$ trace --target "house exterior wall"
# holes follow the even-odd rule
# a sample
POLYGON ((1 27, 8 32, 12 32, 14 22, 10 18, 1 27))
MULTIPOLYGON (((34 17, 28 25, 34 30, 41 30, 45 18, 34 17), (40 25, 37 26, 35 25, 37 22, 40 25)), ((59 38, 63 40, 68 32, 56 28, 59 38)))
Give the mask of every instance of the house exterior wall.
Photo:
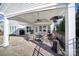
POLYGON ((45 29, 46 31, 45 32, 48 32, 49 29, 50 31, 50 24, 41 24, 33 25, 26 23, 21 22, 13 20, 9 20, 9 34, 12 35, 19 35, 19 32, 21 29, 25 31, 25 34, 32 34, 29 32, 27 32, 27 27, 31 27, 31 30, 35 31, 34 32, 34 34, 40 33, 44 33, 44 31, 45 29), (42 30, 41 32, 39 28, 41 25, 42 29, 42 30), (46 26, 46 28, 44 28, 42 27, 46 26), (36 30, 36 26, 37 28, 37 33, 36 30))
POLYGON ((17 21, 13 20, 9 20, 9 34, 12 34, 19 35, 19 30, 22 29, 26 31, 26 26, 29 24, 25 23, 27 24, 17 21))

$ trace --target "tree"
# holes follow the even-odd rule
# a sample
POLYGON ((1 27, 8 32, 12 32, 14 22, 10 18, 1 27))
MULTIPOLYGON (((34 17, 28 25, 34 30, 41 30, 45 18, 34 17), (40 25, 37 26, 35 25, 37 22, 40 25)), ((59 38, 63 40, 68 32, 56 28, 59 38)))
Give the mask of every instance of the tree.
MULTIPOLYGON (((76 13, 76 37, 77 37, 79 37, 79 5, 76 13)), ((79 57, 79 39, 77 38, 76 39, 76 53, 79 57)))
POLYGON ((57 32, 65 34, 65 19, 64 17, 63 21, 59 22, 61 23, 57 26, 57 32))

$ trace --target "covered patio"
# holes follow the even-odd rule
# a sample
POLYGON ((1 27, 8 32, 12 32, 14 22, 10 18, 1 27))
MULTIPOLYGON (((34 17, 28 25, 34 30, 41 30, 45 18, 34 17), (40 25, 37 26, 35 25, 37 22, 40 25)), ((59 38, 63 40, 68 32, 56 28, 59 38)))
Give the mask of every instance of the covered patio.
MULTIPOLYGON (((36 4, 19 4, 13 3, 15 4, 3 4, 0 9, 0 13, 1 11, 0 16, 1 14, 4 18, 3 17, 4 23, 4 29, 3 42, 2 46, 5 47, 9 46, 9 29, 8 31, 9 27, 9 22, 7 21, 12 20, 16 20, 21 22, 28 23, 34 28, 35 25, 38 25, 38 23, 36 23, 37 19, 41 19, 43 22, 44 23, 51 25, 50 26, 50 30, 52 33, 53 29, 53 23, 54 25, 53 21, 49 20, 53 17, 56 16, 64 16, 65 18, 65 55, 71 56, 76 55, 76 47, 74 42, 76 41, 75 38, 75 4, 48 4, 50 3, 44 4, 40 4, 42 3, 36 4)), ((7 49, 8 48, 4 48, 0 47, 3 49, 7 49)), ((41 24, 40 21, 39 24, 41 24)), ((32 42, 31 44, 33 44, 32 42)))

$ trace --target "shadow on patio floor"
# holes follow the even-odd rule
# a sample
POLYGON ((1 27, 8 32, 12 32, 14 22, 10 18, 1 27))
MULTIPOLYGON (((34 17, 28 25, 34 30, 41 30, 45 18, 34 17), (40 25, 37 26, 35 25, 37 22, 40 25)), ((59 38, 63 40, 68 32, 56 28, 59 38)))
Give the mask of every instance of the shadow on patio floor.
POLYGON ((36 44, 36 45, 50 53, 55 56, 63 56, 59 54, 58 54, 51 50, 51 47, 44 43, 42 43, 42 44, 34 40, 30 40, 31 42, 36 44))

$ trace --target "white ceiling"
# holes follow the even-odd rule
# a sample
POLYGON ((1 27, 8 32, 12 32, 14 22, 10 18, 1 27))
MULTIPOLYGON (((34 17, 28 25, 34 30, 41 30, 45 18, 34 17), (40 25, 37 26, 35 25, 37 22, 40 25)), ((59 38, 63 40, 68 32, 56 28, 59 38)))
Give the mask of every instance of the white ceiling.
POLYGON ((7 15, 8 15, 16 13, 23 11, 29 10, 40 6, 48 5, 50 3, 3 3, 1 9, 0 7, 0 12, 4 12, 6 16, 7 15))
POLYGON ((34 12, 21 14, 13 17, 8 18, 8 19, 21 21, 24 22, 33 23, 33 25, 36 20, 37 22, 37 19, 41 19, 43 22, 47 23, 47 22, 51 23, 50 19, 55 16, 64 16, 66 12, 66 8, 59 8, 57 9, 52 9, 41 11, 34 12), (39 16, 38 14, 39 12, 39 16))
MULTIPOLYGON (((4 12, 5 15, 7 16, 8 15, 12 17, 7 18, 12 20, 22 21, 22 22, 29 22, 29 23, 34 23, 39 18, 44 20, 48 22, 50 22, 50 18, 54 16, 57 16, 57 15, 64 15, 64 13, 66 12, 66 9, 65 8, 57 8, 58 7, 60 6, 60 4, 56 4, 56 3, 55 4, 50 4, 50 3, 4 3, 0 9, 0 12, 4 12), (48 10, 39 11, 39 16, 37 15, 38 11, 35 11, 35 12, 30 12, 30 13, 28 13, 29 11, 36 10, 36 9, 39 10, 40 9, 41 10, 41 7, 42 9, 49 8, 48 10), (52 8, 51 10, 50 8, 52 8), (54 8, 56 8, 55 10, 54 8), (56 6, 57 5, 57 6, 56 6), (55 6, 55 7, 54 6, 55 6), (53 7, 54 7, 54 8, 53 7), (12 15, 12 16, 11 15, 12 15)), ((62 3, 61 6, 64 6, 62 3)), ((66 5, 65 5, 66 6, 66 5)))

